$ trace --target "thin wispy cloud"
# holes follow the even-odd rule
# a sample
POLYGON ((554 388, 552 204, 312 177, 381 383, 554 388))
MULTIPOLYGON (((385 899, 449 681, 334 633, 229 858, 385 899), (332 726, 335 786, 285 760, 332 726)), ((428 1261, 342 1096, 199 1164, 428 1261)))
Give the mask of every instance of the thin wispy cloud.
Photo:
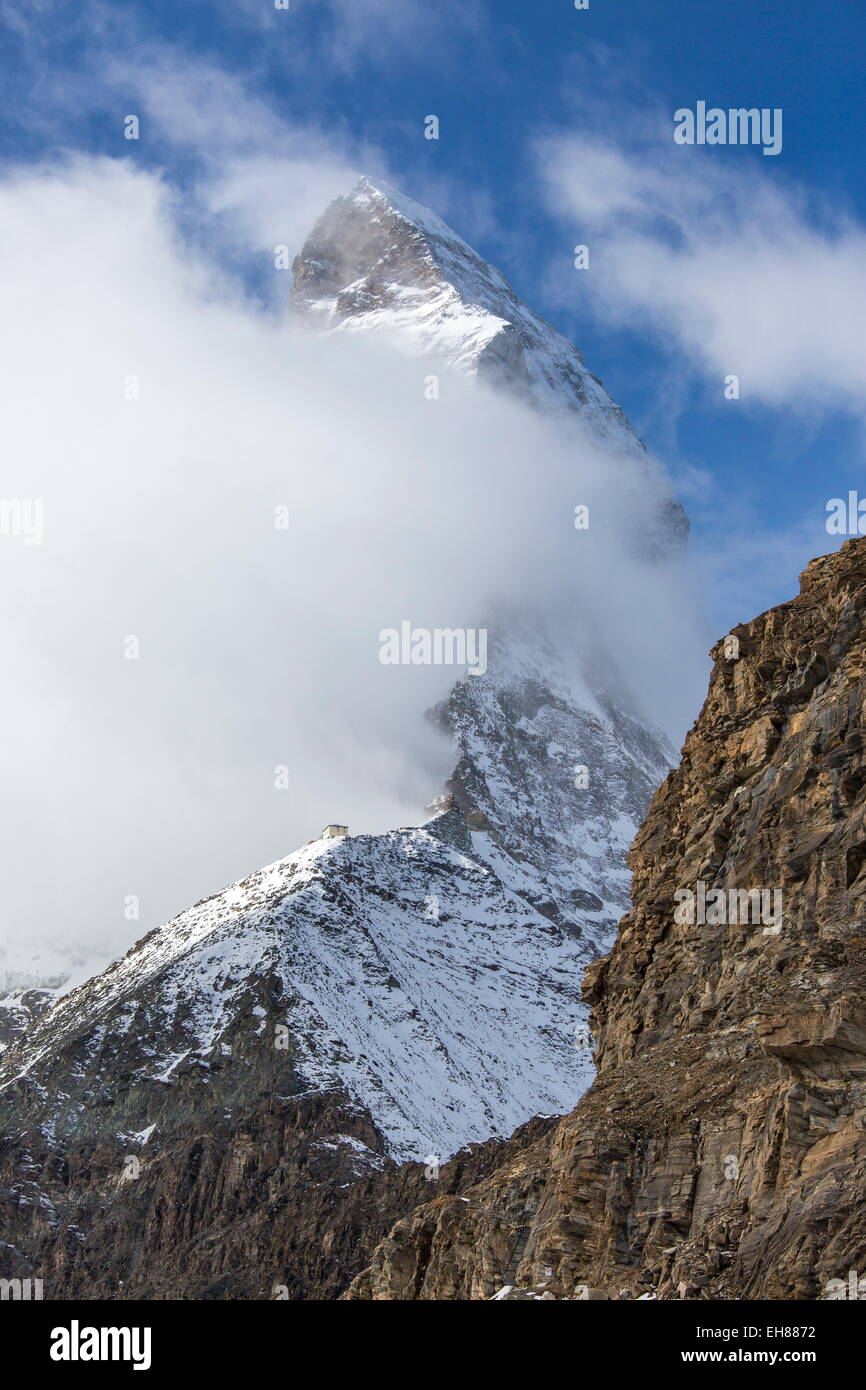
POLYGON ((538 166, 547 207, 566 223, 575 242, 592 242, 592 270, 578 277, 572 292, 609 322, 639 326, 679 359, 683 373, 697 372, 721 391, 727 375, 739 377, 740 400, 803 413, 822 413, 834 409, 866 414, 866 350, 855 305, 866 300, 866 229, 839 207, 814 208, 801 188, 775 175, 711 150, 677 146, 657 129, 655 138, 625 147, 609 139, 565 134, 544 139, 537 147, 538 166))
POLYGON ((403 0, 397 5, 391 0, 367 0, 363 5, 351 0, 319 0, 321 6, 329 12, 331 24, 329 36, 332 54, 336 61, 348 65, 361 59, 372 65, 395 61, 402 50, 411 49, 414 53, 421 44, 431 56, 434 49, 447 52, 452 62, 456 49, 468 38, 478 41, 490 19, 485 7, 476 0, 441 0, 436 5, 423 0, 403 0))

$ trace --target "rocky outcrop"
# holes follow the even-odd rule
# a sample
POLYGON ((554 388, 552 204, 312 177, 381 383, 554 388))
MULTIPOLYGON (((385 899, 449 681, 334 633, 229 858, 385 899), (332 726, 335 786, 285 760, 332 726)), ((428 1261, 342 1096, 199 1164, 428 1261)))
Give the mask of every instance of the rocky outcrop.
POLYGON ((798 598, 745 624, 716 646, 708 698, 683 750, 681 763, 659 788, 630 855, 634 902, 610 954, 589 967, 584 980, 597 1047, 598 1079, 571 1114, 543 1136, 519 1135, 502 1147, 495 1172, 463 1196, 425 1204, 395 1224, 347 1295, 353 1298, 490 1298, 502 1289, 502 1254, 510 1249, 506 1297, 712 1299, 816 1299, 866 1265, 866 762, 863 739, 866 701, 866 541, 857 540, 807 566, 798 598))
POLYGON ((23 1035, 34 1022, 39 1017, 55 1002, 55 994, 53 990, 40 988, 29 988, 0 995, 0 1053, 13 1042, 23 1035))
MULTIPOLYGON (((94 1143, 46 1149, 43 1135, 0 1140, 0 1194, 3 1218, 0 1276, 8 1278, 39 1277, 49 1299, 296 1300, 335 1298, 367 1260, 396 1217, 436 1195, 450 1196, 476 1184, 494 1165, 501 1141, 469 1146, 444 1165, 396 1164, 382 1154, 382 1139, 368 1116, 341 1093, 319 1093, 294 1099, 262 1098, 239 1123, 213 1112, 169 1135, 135 1143, 117 1136, 94 1143)), ((534 1120, 525 1129, 540 1133, 554 1121, 534 1120)))
POLYGON ((622 909, 629 903, 628 849, 655 789, 676 757, 666 738, 600 692, 583 704, 574 698, 553 643, 546 651, 537 632, 528 652, 516 641, 483 678, 460 681, 433 715, 452 737, 458 756, 448 788, 473 829, 473 849, 511 889, 552 922, 586 944, 594 957, 610 947, 622 909))

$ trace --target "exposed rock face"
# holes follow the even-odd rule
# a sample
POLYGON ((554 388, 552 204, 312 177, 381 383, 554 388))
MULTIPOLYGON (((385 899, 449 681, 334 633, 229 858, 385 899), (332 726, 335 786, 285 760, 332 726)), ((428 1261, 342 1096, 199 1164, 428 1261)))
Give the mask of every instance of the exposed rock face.
MULTIPOLYGON (((383 1142, 368 1117, 343 1094, 322 1092, 294 1099, 258 1097, 240 1123, 213 1111, 177 1128, 166 1142, 155 1136, 142 1145, 109 1136, 91 1145, 73 1145, 61 1152, 9 1137, 0 1141, 0 1188, 3 1198, 2 1278, 41 1277, 46 1299, 329 1299, 338 1296, 397 1217, 435 1194, 451 1195, 477 1183, 494 1165, 501 1145, 497 1140, 466 1148, 439 1169, 416 1163, 399 1166, 378 1152, 383 1142)), ((537 1119, 525 1128, 539 1134, 554 1122, 537 1119)))
POLYGON ((653 792, 675 758, 665 737, 602 693, 580 695, 561 667, 557 652, 536 633, 528 647, 512 639, 500 663, 498 651, 485 677, 460 681, 436 715, 454 737, 459 757, 448 787, 473 827, 473 849, 511 889, 545 916, 584 943, 593 957, 609 947, 621 909, 629 902, 628 849, 653 792))
POLYGON ((52 989, 33 988, 24 990, 12 991, 0 996, 0 1053, 14 1041, 23 1035, 35 1020, 55 1002, 55 993, 52 989))
POLYGON ((517 1221, 524 1229, 508 1280, 522 1296, 605 1297, 817 1299, 826 1296, 829 1282, 866 1268, 866 768, 863 741, 866 694, 866 541, 856 540, 807 567, 798 598, 735 630, 740 654, 719 643, 708 697, 676 768, 658 790, 632 852, 634 909, 623 919, 614 950, 587 971, 585 986, 598 1045, 598 1079, 574 1112, 541 1138, 516 1137, 502 1149, 496 1171, 459 1202, 450 1199, 423 1206, 396 1224, 348 1295, 357 1298, 486 1298, 501 1288, 502 1256, 517 1221), (768 891, 765 901, 731 898, 731 889, 768 891), (696 896, 689 922, 689 888, 696 896))

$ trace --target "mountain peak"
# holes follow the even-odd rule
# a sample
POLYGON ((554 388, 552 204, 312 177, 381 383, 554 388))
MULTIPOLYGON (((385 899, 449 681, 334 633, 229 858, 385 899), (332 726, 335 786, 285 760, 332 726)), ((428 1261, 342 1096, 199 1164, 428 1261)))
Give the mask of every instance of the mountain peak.
POLYGON ((317 311, 334 299, 340 301, 332 307, 337 318, 364 310, 371 295, 388 300, 388 291, 423 289, 447 283, 464 299, 470 302, 480 294, 479 276, 486 274, 492 283, 483 299, 490 299, 490 288, 498 295, 514 295, 504 278, 485 263, 469 245, 432 210, 393 188, 387 181, 363 176, 349 193, 336 199, 317 221, 294 264, 294 302, 299 309, 317 311))
POLYGON ((525 304, 502 273, 488 263, 435 212, 381 180, 363 176, 348 195, 337 198, 319 218, 294 262, 293 300, 296 309, 329 330, 388 332, 417 354, 433 356, 463 375, 476 376, 547 413, 579 416, 595 436, 620 452, 645 458, 645 449, 621 411, 571 342, 525 304))
POLYGON ((363 175, 348 196, 351 202, 358 209, 367 209, 373 216, 382 211, 386 211, 408 223, 418 230, 462 246, 469 257, 479 259, 471 247, 430 208, 398 190, 384 179, 363 175))

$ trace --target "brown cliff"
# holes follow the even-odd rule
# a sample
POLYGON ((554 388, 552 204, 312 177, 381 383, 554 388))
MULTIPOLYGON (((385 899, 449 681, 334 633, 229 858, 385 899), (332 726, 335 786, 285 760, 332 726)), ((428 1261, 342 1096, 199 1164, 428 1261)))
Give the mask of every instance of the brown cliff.
MULTIPOLYGON (((37 1133, 0 1139, 0 1207, 3 1235, 0 1276, 10 1278, 39 1277, 50 1299, 324 1300, 337 1298, 397 1218, 434 1195, 448 1197, 476 1184, 495 1166, 502 1141, 467 1146, 438 1170, 416 1163, 398 1165, 383 1157, 371 1162, 382 1141, 368 1115, 344 1095, 323 1092, 296 1099, 265 1098, 238 1125, 211 1114, 175 1131, 167 1142, 143 1149, 136 1163, 118 1137, 56 1149, 37 1133)), ((542 1135, 555 1121, 536 1118, 517 1133, 521 1138, 542 1135)))
POLYGON ((866 1269, 866 763, 863 741, 866 694, 866 541, 855 540, 807 566, 798 598, 757 618, 717 645, 707 701, 683 748, 682 761, 659 788, 631 853, 634 910, 623 919, 614 950, 589 968, 585 982, 597 1044, 598 1079, 573 1113, 544 1134, 519 1134, 499 1150, 495 1171, 459 1196, 441 1196, 398 1221, 346 1296, 379 1299, 490 1298, 506 1283, 515 1297, 603 1297, 819 1299, 830 1281, 866 1269))

